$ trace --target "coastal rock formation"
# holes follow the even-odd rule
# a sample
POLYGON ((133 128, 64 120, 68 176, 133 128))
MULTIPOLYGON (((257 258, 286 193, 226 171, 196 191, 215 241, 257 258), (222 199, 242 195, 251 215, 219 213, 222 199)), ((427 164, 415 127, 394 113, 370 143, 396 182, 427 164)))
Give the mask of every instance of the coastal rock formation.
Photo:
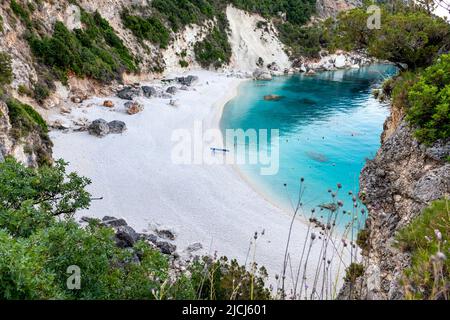
POLYGON ((349 10, 356 7, 361 6, 363 2, 362 0, 316 0, 316 9, 317 13, 320 18, 324 18, 335 17, 341 11, 349 10))
POLYGON ((440 141, 429 147, 419 144, 413 136, 413 131, 404 120, 401 112, 393 108, 390 118, 386 121, 385 128, 382 138, 382 145, 375 158, 367 162, 360 176, 360 197, 368 209, 369 215, 366 222, 367 238, 367 247, 363 250, 365 274, 352 285, 348 283, 343 287, 340 299, 403 299, 404 293, 400 281, 404 269, 409 266, 410 258, 408 254, 400 251, 394 246, 396 232, 408 225, 426 207, 433 201, 443 197, 450 192, 450 164, 446 159, 450 153, 450 141, 440 141))

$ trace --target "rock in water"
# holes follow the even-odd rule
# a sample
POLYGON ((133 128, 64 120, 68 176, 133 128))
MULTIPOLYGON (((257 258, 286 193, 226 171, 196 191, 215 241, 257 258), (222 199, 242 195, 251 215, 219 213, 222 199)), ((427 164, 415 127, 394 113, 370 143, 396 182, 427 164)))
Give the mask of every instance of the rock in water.
POLYGON ((159 241, 161 242, 157 242, 156 245, 163 254, 169 255, 173 254, 176 250, 176 246, 167 242, 159 241))
POLYGON ((169 87, 166 91, 167 93, 172 94, 176 94, 178 90, 177 87, 173 86, 169 87))
POLYGON ((108 123, 109 128, 109 132, 115 134, 120 134, 127 130, 126 124, 124 122, 116 120, 115 120, 108 123))
POLYGON ((283 97, 278 95, 272 94, 270 95, 268 95, 264 96, 264 100, 269 101, 278 101, 282 99, 283 97))
POLYGON ((103 137, 109 134, 110 130, 110 128, 108 124, 108 122, 103 119, 98 119, 94 121, 93 121, 89 127, 88 128, 88 132, 92 135, 99 137, 103 137))
POLYGON ((119 219, 114 217, 109 216, 105 216, 104 218, 103 216, 102 223, 105 225, 110 227, 114 227, 127 226, 127 222, 123 219, 119 219))
POLYGON ((154 87, 146 86, 142 86, 143 95, 147 98, 154 97, 157 95, 157 92, 155 88, 154 87))
POLYGON ((131 102, 129 102, 125 103, 125 107, 127 112, 129 115, 133 115, 138 113, 142 111, 143 110, 143 106, 137 102, 133 101, 131 102))
POLYGON ((117 95, 120 98, 126 100, 132 100, 136 97, 140 96, 140 89, 138 89, 131 87, 126 87, 118 92, 117 95))

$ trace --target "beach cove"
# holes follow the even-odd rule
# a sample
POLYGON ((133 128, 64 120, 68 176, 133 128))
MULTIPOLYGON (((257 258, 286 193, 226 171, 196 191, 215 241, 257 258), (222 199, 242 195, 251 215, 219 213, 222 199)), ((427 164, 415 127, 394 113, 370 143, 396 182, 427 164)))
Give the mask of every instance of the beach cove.
MULTIPOLYGON (((170 228, 177 234, 176 246, 181 251, 192 243, 201 242, 204 248, 197 253, 231 257, 248 265, 253 259, 268 270, 270 284, 276 287, 283 268, 287 240, 293 212, 280 208, 250 185, 233 165, 185 165, 173 163, 172 152, 174 144, 172 137, 173 132, 182 129, 193 133, 195 124, 201 122, 203 130, 218 129, 225 104, 238 94, 239 86, 248 84, 244 80, 209 71, 198 71, 191 73, 199 77, 199 82, 189 90, 179 90, 174 97, 177 107, 170 106, 170 100, 162 98, 147 99, 142 97, 137 99, 145 108, 143 112, 132 116, 125 113, 123 107, 124 100, 114 97, 107 97, 117 106, 111 109, 101 106, 105 98, 94 98, 84 102, 79 108, 73 108, 68 115, 54 114, 51 118, 70 123, 82 117, 90 121, 100 118, 124 121, 128 129, 122 134, 108 136, 100 139, 85 132, 73 132, 51 131, 51 138, 55 145, 54 151, 55 159, 62 158, 70 163, 70 169, 90 178, 92 183, 87 190, 95 197, 102 197, 101 201, 94 201, 90 210, 78 213, 79 217, 87 215, 100 218, 107 215, 123 218, 140 233, 159 225, 170 228), (256 251, 254 244, 257 232, 256 251)), ((297 264, 305 243, 309 241, 309 230, 303 215, 299 214, 293 224, 289 251, 293 266, 297 264)), ((341 263, 349 253, 341 247, 342 258, 333 260, 330 274, 341 280, 347 263, 341 263)), ((317 263, 321 256, 319 243, 316 251, 313 247, 306 273, 308 279, 314 279, 317 263)), ((215 140, 213 145, 205 145, 204 149, 211 147, 222 147, 215 140)), ((290 275, 286 280, 291 287, 294 276, 290 275)))

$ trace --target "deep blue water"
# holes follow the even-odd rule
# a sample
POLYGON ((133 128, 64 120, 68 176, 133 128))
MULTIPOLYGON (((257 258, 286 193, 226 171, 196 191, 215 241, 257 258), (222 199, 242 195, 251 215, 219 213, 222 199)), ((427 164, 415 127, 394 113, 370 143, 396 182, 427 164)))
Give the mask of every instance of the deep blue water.
MULTIPOLYGON (((280 153, 279 172, 275 175, 260 175, 260 165, 239 165, 240 171, 256 188, 277 205, 286 210, 292 210, 291 202, 297 202, 300 182, 300 177, 304 178, 305 191, 302 197, 304 212, 308 213, 312 208, 322 204, 332 202, 328 189, 336 190, 338 182, 343 186, 338 196, 344 203, 344 209, 351 210, 352 205, 348 190, 356 194, 359 188, 359 174, 367 158, 373 158, 380 145, 380 137, 384 122, 389 113, 388 106, 380 103, 372 95, 372 89, 377 86, 386 78, 396 73, 396 69, 390 65, 375 65, 366 68, 318 73, 314 78, 302 75, 278 77, 269 82, 257 81, 246 82, 241 85, 238 96, 226 105, 221 123, 221 129, 279 129, 280 137, 280 153), (280 101, 265 101, 263 97, 272 94, 282 96, 280 101)), ((228 148, 237 148, 229 143, 228 148)))

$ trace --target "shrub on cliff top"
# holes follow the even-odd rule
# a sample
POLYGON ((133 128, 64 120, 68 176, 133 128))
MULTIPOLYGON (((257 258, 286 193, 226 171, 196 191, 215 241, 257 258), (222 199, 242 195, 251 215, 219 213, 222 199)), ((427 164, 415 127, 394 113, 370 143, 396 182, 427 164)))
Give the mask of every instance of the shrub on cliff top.
POLYGON ((48 135, 47 137, 48 129, 47 124, 37 111, 36 111, 30 106, 19 101, 15 99, 9 99, 7 102, 9 116, 12 126, 13 136, 17 139, 28 136, 31 132, 35 131, 39 133, 44 140, 48 140, 48 135))
POLYGON ((450 138, 450 54, 446 54, 439 57, 436 63, 426 69, 420 76, 418 80, 408 91, 408 100, 407 119, 410 123, 418 128, 415 133, 419 141, 430 144, 437 140, 450 138))
POLYGON ((411 253, 411 267, 405 270, 402 282, 404 286, 407 299, 450 299, 450 293, 449 285, 450 281, 450 260, 448 256, 450 251, 450 203, 449 199, 444 199, 433 202, 424 212, 405 228, 399 232, 396 238, 400 249, 411 253))

